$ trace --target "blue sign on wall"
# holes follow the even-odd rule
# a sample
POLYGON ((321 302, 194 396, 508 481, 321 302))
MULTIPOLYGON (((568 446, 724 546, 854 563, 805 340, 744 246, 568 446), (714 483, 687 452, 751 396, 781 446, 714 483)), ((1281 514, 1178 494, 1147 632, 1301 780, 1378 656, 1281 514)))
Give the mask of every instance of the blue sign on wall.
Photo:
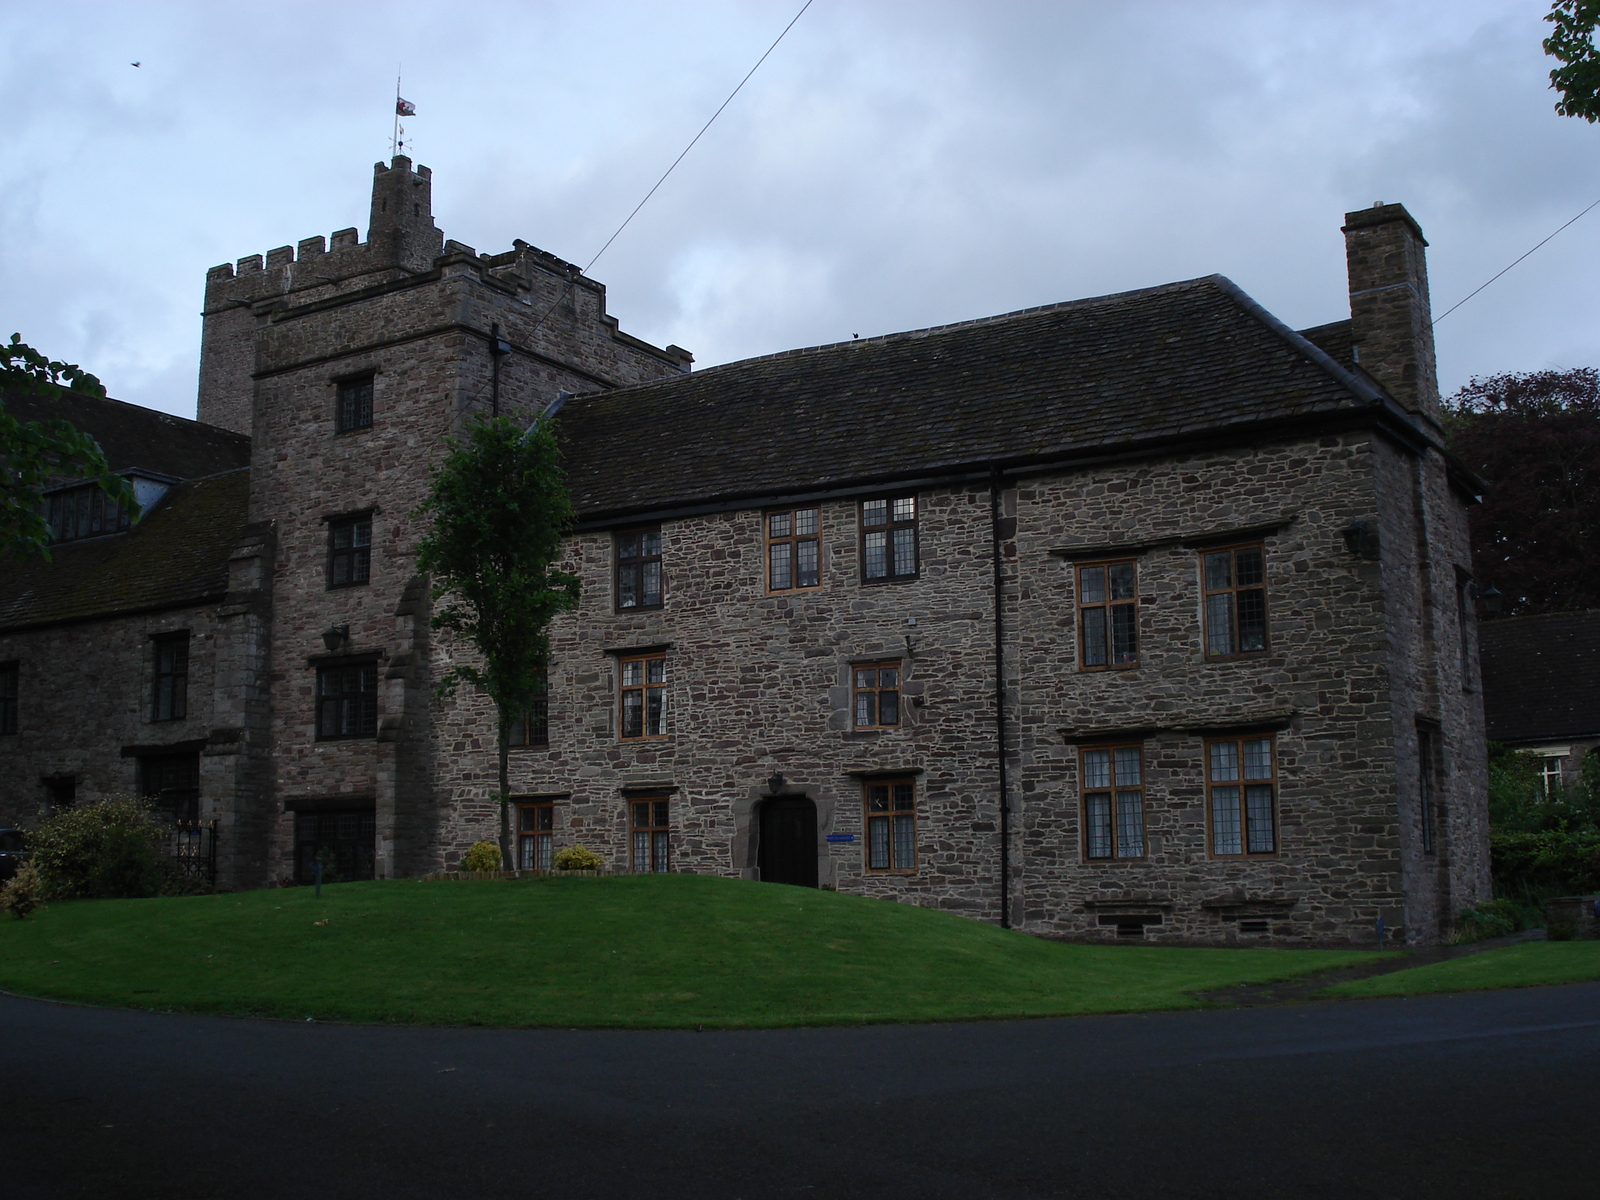
POLYGON ((826 841, 830 843, 850 843, 854 841, 855 835, 851 833, 826 834, 826 841))

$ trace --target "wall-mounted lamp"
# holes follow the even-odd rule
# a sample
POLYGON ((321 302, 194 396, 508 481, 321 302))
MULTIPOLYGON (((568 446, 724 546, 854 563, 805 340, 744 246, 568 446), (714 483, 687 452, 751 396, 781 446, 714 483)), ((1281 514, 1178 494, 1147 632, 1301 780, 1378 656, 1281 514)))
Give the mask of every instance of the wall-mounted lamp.
POLYGON ((780 772, 776 772, 766 780, 770 795, 776 796, 780 793, 785 784, 785 776, 780 772))
POLYGON ((1379 556, 1379 537, 1376 525, 1368 521, 1354 520, 1338 532, 1344 541, 1349 553, 1366 560, 1377 560, 1379 556))
POLYGON ((331 627, 320 636, 329 652, 337 651, 343 644, 349 640, 349 625, 341 625, 331 627))
POLYGON ((1480 592, 1479 598, 1486 613, 1496 615, 1502 611, 1504 595, 1491 585, 1489 588, 1480 592))

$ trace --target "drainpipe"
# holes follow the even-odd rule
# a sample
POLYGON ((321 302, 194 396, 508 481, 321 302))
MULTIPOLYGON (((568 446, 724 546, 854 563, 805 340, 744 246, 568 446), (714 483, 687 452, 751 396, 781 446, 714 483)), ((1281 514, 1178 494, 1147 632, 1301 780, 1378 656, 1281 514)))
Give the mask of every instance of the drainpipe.
POLYGON ((490 349, 492 372, 491 399, 491 415, 497 417, 501 414, 499 405, 501 357, 510 351, 510 346, 500 337, 500 327, 498 323, 491 324, 490 349))
POLYGON ((1002 928, 1010 929, 1010 823, 1005 694, 1002 542, 1001 529, 1003 476, 997 463, 992 469, 990 485, 993 580, 993 614, 995 669, 994 711, 998 776, 1000 859, 1000 923, 1002 928))

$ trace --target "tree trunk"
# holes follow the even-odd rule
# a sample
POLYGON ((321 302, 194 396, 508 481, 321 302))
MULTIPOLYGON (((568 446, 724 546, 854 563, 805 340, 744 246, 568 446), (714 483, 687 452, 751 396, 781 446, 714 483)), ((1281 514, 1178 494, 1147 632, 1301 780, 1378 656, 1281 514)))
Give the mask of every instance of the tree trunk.
POLYGON ((498 729, 498 783, 500 806, 500 833, 499 840, 503 870, 515 870, 513 851, 509 802, 508 723, 503 711, 499 714, 498 729))

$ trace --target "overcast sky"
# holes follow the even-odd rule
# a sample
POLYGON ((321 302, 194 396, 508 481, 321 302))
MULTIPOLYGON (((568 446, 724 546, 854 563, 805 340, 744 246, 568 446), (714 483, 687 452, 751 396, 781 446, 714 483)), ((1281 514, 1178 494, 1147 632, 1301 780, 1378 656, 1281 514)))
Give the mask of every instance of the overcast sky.
MULTIPOLYGON (((1044 3, 818 0, 594 271, 625 331, 693 350, 700 365, 1222 272, 1295 328, 1346 317, 1341 214, 1379 200, 1404 202, 1427 233, 1436 315, 1600 196, 1600 127, 1554 115, 1541 43, 1547 0, 1345 0, 1044 3)), ((445 235, 494 253, 518 238, 586 263, 804 1, 701 3, 86 3, 0 0, 0 329, 98 373, 116 397, 193 415, 204 271, 218 263, 365 222, 373 162, 388 155, 396 66, 403 63, 416 161, 433 167, 435 216, 445 235)), ((1440 382, 1448 393, 1474 375, 1600 363, 1600 208, 1439 324, 1440 382)))

